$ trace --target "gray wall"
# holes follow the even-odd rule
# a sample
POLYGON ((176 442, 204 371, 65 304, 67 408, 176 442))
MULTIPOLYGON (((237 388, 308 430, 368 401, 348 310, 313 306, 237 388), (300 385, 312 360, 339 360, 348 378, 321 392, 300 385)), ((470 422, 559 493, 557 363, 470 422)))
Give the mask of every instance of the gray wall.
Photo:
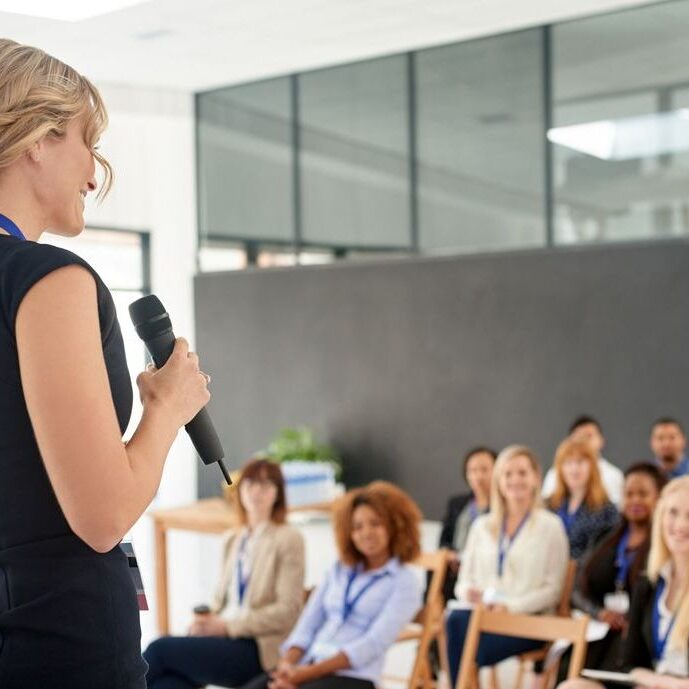
MULTIPOLYGON (((689 243, 673 242, 652 245, 548 250, 478 256, 340 264, 332 266, 208 274, 197 277, 195 285, 197 341, 203 367, 213 375, 211 410, 233 468, 265 445, 276 430, 288 425, 308 424, 341 450, 346 460, 345 481, 352 486, 378 477, 395 481, 413 494, 429 517, 439 518, 448 494, 462 488, 458 462, 468 446, 485 443, 498 448, 515 441, 533 445, 546 465, 572 417, 584 411, 601 417, 608 443, 605 455, 622 467, 648 455, 648 425, 657 415, 672 414, 685 419, 687 402, 689 315, 689 243)), ((199 468, 199 495, 216 494, 219 488, 217 471, 199 468)))

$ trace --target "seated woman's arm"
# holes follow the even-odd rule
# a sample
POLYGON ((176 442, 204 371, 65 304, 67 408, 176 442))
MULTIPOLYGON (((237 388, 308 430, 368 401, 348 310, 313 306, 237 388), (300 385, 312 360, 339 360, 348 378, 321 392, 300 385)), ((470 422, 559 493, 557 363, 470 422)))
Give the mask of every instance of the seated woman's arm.
POLYGON ((304 564, 305 560, 303 539, 297 531, 288 531, 276 546, 279 550, 278 568, 275 574, 275 600, 269 604, 257 609, 249 609, 239 616, 225 621, 227 632, 229 637, 253 637, 274 634, 285 634, 293 624, 301 608, 304 582, 304 564))
POLYGON ((422 588, 421 583, 411 568, 405 568, 398 577, 395 588, 382 612, 368 629, 355 641, 349 642, 341 649, 346 655, 352 667, 359 667, 365 665, 383 655, 395 640, 406 624, 412 620, 422 605, 422 588))
POLYGON ((380 614, 365 632, 355 640, 345 644, 338 653, 319 662, 295 668, 295 672, 290 681, 297 684, 314 680, 344 669, 365 666, 384 654, 393 643, 406 624, 410 622, 422 604, 422 585, 412 570, 406 569, 400 574, 388 601, 380 614))
MULTIPOLYGON (((399 577, 388 603, 369 628, 357 639, 348 643, 337 653, 316 663, 289 668, 285 667, 279 668, 275 676, 292 684, 300 684, 318 679, 348 668, 362 667, 383 655, 393 643, 406 624, 412 620, 422 601, 422 588, 420 582, 411 570, 405 569, 399 577)), ((286 645, 293 645, 291 636, 286 645)))
POLYGON ((483 524, 485 517, 479 517, 471 526, 465 547, 462 553, 462 561, 459 573, 459 577, 455 589, 455 595, 458 600, 469 600, 471 591, 482 588, 479 574, 477 570, 478 564, 477 550, 480 546, 481 539, 478 532, 484 533, 483 524))
POLYGON ((296 662, 311 645, 318 631, 326 621, 326 614, 324 602, 334 570, 331 570, 325 581, 312 593, 294 628, 285 642, 281 645, 282 656, 281 661, 290 655, 295 655, 297 651, 302 652, 296 662))
POLYGON ((572 607, 582 611, 596 620, 603 608, 584 592, 587 589, 586 576, 590 562, 595 562, 599 552, 599 548, 595 548, 580 565, 577 574, 574 588, 572 592, 571 601, 572 607))
POLYGON ((521 595, 508 596, 504 603, 510 613, 535 614, 556 606, 559 601, 569 560, 569 544, 563 529, 558 521, 557 527, 544 532, 541 541, 543 550, 535 556, 540 557, 544 563, 544 574, 540 582, 535 582, 528 592, 521 595))

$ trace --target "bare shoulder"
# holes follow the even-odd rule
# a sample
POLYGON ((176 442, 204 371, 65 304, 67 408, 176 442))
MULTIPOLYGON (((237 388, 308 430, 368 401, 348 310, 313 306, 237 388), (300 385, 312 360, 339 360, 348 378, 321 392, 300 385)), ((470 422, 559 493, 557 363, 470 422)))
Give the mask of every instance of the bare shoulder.
POLYGON ((71 314, 85 316, 83 309, 91 307, 95 313, 97 309, 97 294, 95 278, 84 265, 71 264, 57 268, 40 279, 28 290, 19 307, 17 314, 17 327, 31 325, 32 320, 39 317, 43 326, 53 323, 58 324, 71 314))

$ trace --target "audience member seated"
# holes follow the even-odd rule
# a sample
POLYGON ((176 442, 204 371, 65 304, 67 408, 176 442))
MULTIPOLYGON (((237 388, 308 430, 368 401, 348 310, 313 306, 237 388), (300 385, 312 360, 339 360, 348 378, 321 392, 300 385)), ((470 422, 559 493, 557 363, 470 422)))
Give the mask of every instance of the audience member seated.
POLYGON ((280 645, 295 624, 302 606, 304 581, 304 544, 301 534, 294 528, 285 524, 286 512, 284 479, 278 465, 266 460, 253 460, 243 470, 237 488, 243 526, 229 533, 225 545, 224 563, 212 612, 196 615, 187 637, 164 637, 153 642, 143 654, 149 665, 147 680, 148 689, 194 689, 207 684, 234 687, 242 685, 277 663, 280 645))
MULTIPOLYGON (((689 684, 689 477, 679 477, 667 484, 663 490, 654 515, 650 550, 648 558, 647 574, 640 577, 633 591, 627 631, 623 644, 623 665, 641 685, 661 689, 685 689, 689 684)), ((561 689, 594 689, 603 686, 595 682, 576 678, 559 685, 561 689)))
POLYGON ((689 474, 689 458, 686 453, 686 437, 682 425, 676 419, 669 417, 662 417, 655 421, 651 429, 650 446, 657 463, 668 479, 689 474))
MULTIPOLYGON (((588 643, 585 667, 604 670, 619 671, 621 667, 621 648, 622 632, 626 629, 632 591, 639 577, 645 570, 650 541, 650 536, 653 513, 665 480, 657 466, 649 463, 637 463, 626 469, 625 476, 621 523, 601 540, 587 555, 578 574, 571 601, 573 607, 611 626, 605 638, 588 643)), ((560 665, 560 678, 566 677, 569 656, 560 665)))
MULTIPOLYGON (((568 438, 588 442, 593 449, 598 459, 598 467, 605 490, 611 501, 617 506, 621 505, 623 483, 624 479, 622 471, 602 456, 602 451, 605 445, 605 440, 600 423, 593 416, 583 415, 574 420, 569 429, 568 438)), ((544 498, 550 497, 555 489, 555 473, 552 467, 546 474, 542 494, 544 498)))
MULTIPOLYGON (((569 546, 560 518, 540 506, 540 466, 533 452, 525 446, 510 446, 501 452, 495 464, 492 481, 490 513, 477 518, 472 527, 464 550, 456 593, 459 603, 474 604, 481 602, 495 609, 528 614, 553 613, 560 598, 569 557, 569 546)), ((481 636, 477 656, 478 666, 493 665, 507 658, 543 646, 541 641, 486 634, 481 636)), ((454 609, 447 618, 448 655, 453 687, 457 679, 459 664, 471 613, 471 609, 454 609)))
POLYGON ((567 439, 560 444, 557 450, 553 467, 556 479, 555 488, 547 503, 549 508, 558 514, 565 528, 570 545, 570 558, 578 560, 588 548, 619 522, 619 515, 616 507, 610 501, 601 480, 598 465, 597 456, 590 444, 581 440, 567 439))
POLYGON ((464 457, 462 471, 464 480, 470 488, 470 492, 451 497, 448 501, 440 535, 439 547, 450 550, 450 556, 444 588, 445 601, 453 597, 461 555, 464 549, 470 528, 476 518, 488 511, 489 507, 492 472, 496 454, 492 449, 481 446, 472 449, 464 457))
POLYGON ((340 558, 310 598, 295 628, 282 646, 282 655, 275 670, 249 683, 244 689, 293 689, 298 686, 308 689, 372 689, 380 677, 386 651, 422 605, 422 581, 408 564, 420 554, 420 510, 406 493, 389 483, 377 481, 363 488, 351 491, 337 502, 333 515, 336 540, 340 558))

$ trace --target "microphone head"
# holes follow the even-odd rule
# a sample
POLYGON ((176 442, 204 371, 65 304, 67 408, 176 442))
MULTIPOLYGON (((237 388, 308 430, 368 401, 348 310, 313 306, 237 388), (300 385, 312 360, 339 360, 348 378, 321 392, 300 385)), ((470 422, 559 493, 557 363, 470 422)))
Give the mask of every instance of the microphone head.
POLYGON ((163 305, 156 295, 151 294, 143 297, 133 302, 129 306, 129 313, 138 335, 145 341, 166 331, 172 329, 170 318, 163 305))

